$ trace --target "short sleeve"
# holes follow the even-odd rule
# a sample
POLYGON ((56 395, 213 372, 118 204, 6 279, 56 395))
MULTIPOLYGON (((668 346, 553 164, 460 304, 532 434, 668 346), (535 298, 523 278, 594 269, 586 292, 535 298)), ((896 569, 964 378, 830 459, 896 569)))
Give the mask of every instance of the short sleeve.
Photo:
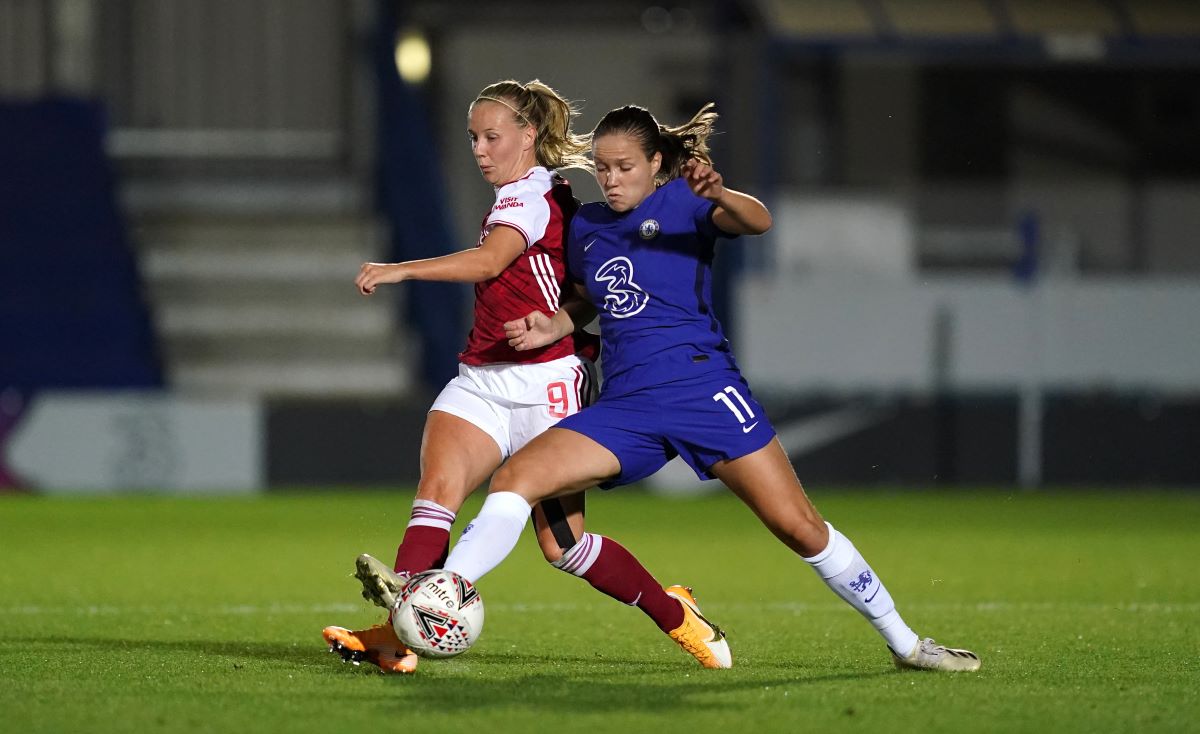
POLYGON ((717 206, 714 202, 695 195, 687 186, 686 182, 681 179, 677 179, 680 184, 680 195, 686 197, 692 209, 692 219, 696 230, 700 235, 714 240, 718 238, 732 239, 738 236, 724 231, 713 222, 713 215, 717 206))
POLYGON ((546 199, 545 187, 539 187, 540 180, 526 178, 501 187, 497 192, 496 201, 483 224, 485 234, 496 226, 509 226, 521 233, 525 240, 527 248, 544 237, 551 215, 549 203, 546 199))
POLYGON ((727 239, 735 239, 738 235, 726 232, 718 227, 712 219, 718 204, 696 196, 701 204, 695 211, 694 215, 697 231, 702 234, 712 239, 722 238, 727 239))

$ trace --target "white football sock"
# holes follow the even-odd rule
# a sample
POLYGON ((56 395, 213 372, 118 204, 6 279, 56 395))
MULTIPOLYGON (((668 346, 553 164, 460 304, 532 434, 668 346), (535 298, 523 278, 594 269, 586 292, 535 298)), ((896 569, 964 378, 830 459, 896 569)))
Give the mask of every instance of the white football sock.
POLYGON ((522 530, 530 517, 531 507, 525 499, 513 492, 497 492, 489 494, 477 516, 468 524, 445 564, 445 569, 460 574, 473 583, 495 567, 512 551, 519 539, 522 530))
POLYGON ((876 574, 849 540, 827 522, 829 533, 829 542, 826 548, 815 556, 803 559, 809 563, 831 589, 868 619, 884 638, 891 649, 903 656, 912 651, 920 639, 904 622, 896 610, 893 599, 876 574))

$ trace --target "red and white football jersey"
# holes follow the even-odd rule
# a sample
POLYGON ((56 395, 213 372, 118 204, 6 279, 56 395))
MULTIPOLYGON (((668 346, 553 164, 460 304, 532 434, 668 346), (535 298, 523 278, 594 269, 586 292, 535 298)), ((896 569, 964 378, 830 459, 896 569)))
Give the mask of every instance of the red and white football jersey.
POLYGON ((529 170, 523 178, 497 187, 495 203, 483 221, 479 244, 495 226, 508 226, 520 233, 526 242, 526 250, 495 278, 475 284, 474 320, 466 348, 459 356, 461 362, 472 365, 503 363, 541 363, 576 353, 577 347, 573 335, 540 349, 519 352, 508 346, 503 323, 521 318, 535 309, 551 316, 558 310, 566 279, 565 252, 570 220, 579 205, 572 195, 569 182, 541 165, 529 170))

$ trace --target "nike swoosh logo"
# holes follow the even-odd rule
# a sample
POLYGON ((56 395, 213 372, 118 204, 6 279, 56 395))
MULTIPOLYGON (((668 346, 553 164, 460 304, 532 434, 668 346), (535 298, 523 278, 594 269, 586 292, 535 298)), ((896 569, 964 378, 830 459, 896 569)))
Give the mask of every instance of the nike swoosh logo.
POLYGON ((593 240, 582 247, 585 252, 589 250, 592 245, 594 245, 597 240, 593 240))
POLYGON ((874 594, 872 594, 870 598, 865 599, 864 602, 867 603, 871 602, 877 595, 882 586, 881 582, 877 587, 874 594))
POLYGON ((802 417, 796 420, 782 424, 775 422, 778 437, 788 454, 793 457, 809 453, 859 432, 867 427, 881 423, 890 416, 890 411, 858 406, 849 406, 821 414, 802 417))
MULTIPOLYGON (((802 416, 787 422, 773 421, 778 438, 788 455, 795 458, 835 443, 874 425, 878 425, 891 417, 895 412, 889 408, 850 405, 820 413, 802 416)), ((675 458, 657 474, 646 480, 652 489, 666 493, 683 494, 702 491, 708 484, 697 478, 693 471, 682 459, 675 458)))
POLYGON ((752 430, 757 426, 759 422, 757 421, 742 428, 743 433, 748 433, 752 430))

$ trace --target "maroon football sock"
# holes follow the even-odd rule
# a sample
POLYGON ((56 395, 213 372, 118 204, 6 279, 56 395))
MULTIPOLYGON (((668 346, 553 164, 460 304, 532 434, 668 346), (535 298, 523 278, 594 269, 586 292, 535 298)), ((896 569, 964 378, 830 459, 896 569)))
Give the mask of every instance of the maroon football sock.
POLYGON ((628 605, 636 606, 649 616, 665 633, 682 626, 684 615, 680 602, 668 596, 656 580, 626 548, 607 537, 603 537, 599 554, 589 568, 580 575, 593 586, 603 593, 628 605))
POLYGON ((450 533, 448 529, 421 525, 407 527, 402 541, 398 548, 393 570, 399 573, 416 574, 435 568, 440 568, 444 564, 448 554, 450 533))

